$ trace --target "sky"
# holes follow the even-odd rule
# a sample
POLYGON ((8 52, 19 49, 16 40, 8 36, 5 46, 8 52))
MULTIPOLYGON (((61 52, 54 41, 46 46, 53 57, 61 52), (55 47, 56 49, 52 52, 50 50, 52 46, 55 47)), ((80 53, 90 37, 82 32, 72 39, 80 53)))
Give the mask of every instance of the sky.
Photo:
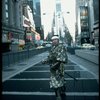
MULTIPOLYGON (((61 5, 63 14, 65 21, 66 24, 69 30, 69 31, 71 34, 73 38, 74 41, 75 39, 75 19, 76 21, 75 14, 75 0, 61 0, 61 5), (68 12, 70 13, 67 13, 68 12)), ((45 36, 46 37, 49 31, 50 33, 51 30, 51 26, 53 17, 53 13, 55 8, 55 0, 40 0, 41 4, 41 10, 42 24, 44 26, 44 30, 45 36), (45 15, 42 14, 45 13, 45 15)))

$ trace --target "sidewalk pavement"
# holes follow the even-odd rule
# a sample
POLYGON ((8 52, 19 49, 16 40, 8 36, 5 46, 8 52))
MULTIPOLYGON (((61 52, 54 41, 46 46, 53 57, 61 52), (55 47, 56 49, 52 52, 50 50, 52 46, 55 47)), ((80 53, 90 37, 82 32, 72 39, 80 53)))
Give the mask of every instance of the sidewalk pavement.
MULTIPOLYGON (((74 55, 68 54, 68 56, 69 60, 70 60, 75 63, 79 65, 80 66, 82 66, 80 67, 86 70, 92 74, 93 74, 96 79, 99 79, 99 64, 96 64, 86 59, 84 59, 76 55, 74 55)), ((92 51, 91 53, 93 53, 92 51)))
MULTIPOLYGON (((27 69, 31 67, 40 62, 47 57, 48 53, 49 52, 45 52, 40 54, 33 56, 35 57, 30 58, 23 62, 15 64, 15 65, 10 66, 7 68, 3 70, 2 71, 2 82, 3 82, 14 76, 19 73, 22 72, 27 69)), ((68 52, 68 59, 75 63, 79 65, 83 68, 85 67, 88 71, 92 72, 95 76, 97 79, 99 76, 99 65, 97 65, 93 63, 79 57, 75 55, 69 54, 68 52)))
POLYGON ((14 76, 19 73, 22 72, 27 69, 31 67, 40 62, 47 57, 48 53, 49 52, 45 52, 40 54, 34 56, 34 57, 28 59, 23 62, 18 63, 14 65, 12 65, 8 67, 3 70, 2 71, 2 82, 3 82, 14 76))

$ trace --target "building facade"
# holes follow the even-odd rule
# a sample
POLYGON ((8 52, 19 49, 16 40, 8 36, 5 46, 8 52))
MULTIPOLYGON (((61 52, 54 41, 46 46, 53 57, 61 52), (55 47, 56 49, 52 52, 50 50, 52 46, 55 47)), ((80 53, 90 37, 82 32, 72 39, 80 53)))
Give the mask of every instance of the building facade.
POLYGON ((90 43, 96 45, 98 48, 99 44, 99 0, 76 0, 76 40, 77 42, 82 44, 85 43, 90 43), (86 31, 87 29, 87 32, 84 31, 84 27, 86 31))
POLYGON ((76 0, 76 31, 77 29, 76 33, 77 31, 76 35, 77 33, 76 38, 78 40, 75 40, 79 43, 78 44, 82 45, 80 44, 86 43, 90 43, 90 39, 89 24, 89 12, 88 8, 89 10, 88 5, 88 0, 76 0))
POLYGON ((97 47, 98 49, 99 47, 99 0, 93 0, 93 6, 94 10, 93 8, 94 12, 94 27, 93 28, 94 32, 93 33, 94 43, 97 47))
POLYGON ((33 0, 34 12, 33 12, 35 24, 36 31, 40 34, 40 39, 44 40, 42 39, 44 39, 43 26, 41 24, 41 6, 40 2, 41 4, 40 0, 33 0))
POLYGON ((33 6, 33 0, 28 0, 27 2, 23 7, 23 19, 24 17, 23 22, 23 26, 25 29, 25 38, 26 48, 28 44, 29 49, 30 48, 31 48, 35 46, 35 41, 38 40, 40 40, 40 35, 36 30, 36 29, 35 25, 36 27, 33 15, 34 11, 33 6), (38 39, 37 38, 38 36, 38 39))
POLYGON ((22 11, 22 1, 20 0, 2 0, 2 43, 3 47, 6 47, 6 50, 2 52, 4 52, 9 51, 13 49, 15 48, 15 50, 18 50, 18 46, 19 40, 22 40, 23 42, 24 36, 23 22, 22 11), (14 45, 14 48, 13 47, 12 45, 14 45))
POLYGON ((94 32, 93 34, 94 30, 93 31, 94 23, 94 12, 93 8, 94 10, 93 4, 93 0, 90 0, 88 4, 88 6, 89 10, 88 8, 89 14, 89 25, 90 37, 90 43, 93 44, 94 44, 94 38, 93 36, 94 32))
POLYGON ((2 49, 4 53, 5 52, 12 51, 17 51, 21 50, 20 47, 21 49, 23 44, 24 46, 26 42, 26 38, 30 39, 32 41, 38 38, 38 40, 40 36, 38 32, 36 32, 35 27, 35 25, 33 15, 33 0, 2 0, 2 42, 3 48, 7 48, 6 49, 2 49), (31 35, 30 33, 31 31, 31 35), (30 34, 27 34, 28 33, 30 34))

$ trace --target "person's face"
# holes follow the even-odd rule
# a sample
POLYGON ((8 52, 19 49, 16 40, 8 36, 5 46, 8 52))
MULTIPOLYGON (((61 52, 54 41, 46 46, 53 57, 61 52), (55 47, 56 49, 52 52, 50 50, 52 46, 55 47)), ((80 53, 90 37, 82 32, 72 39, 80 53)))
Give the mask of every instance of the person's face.
POLYGON ((54 46, 58 45, 59 41, 58 39, 53 39, 52 41, 52 45, 54 45, 54 46))

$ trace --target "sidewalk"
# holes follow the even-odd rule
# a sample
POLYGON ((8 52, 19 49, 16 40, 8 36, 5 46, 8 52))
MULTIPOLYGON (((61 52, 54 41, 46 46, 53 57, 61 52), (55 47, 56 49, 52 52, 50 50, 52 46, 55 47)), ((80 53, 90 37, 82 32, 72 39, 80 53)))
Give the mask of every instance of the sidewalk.
POLYGON ((80 57, 76 55, 74 55, 68 54, 69 60, 70 60, 75 63, 81 66, 81 68, 82 68, 93 74, 97 80, 99 77, 99 65, 89 61, 80 57))
POLYGON ((48 53, 49 52, 46 52, 36 55, 33 57, 23 62, 19 63, 18 63, 7 68, 3 70, 2 71, 2 82, 3 82, 14 76, 19 73, 27 69, 28 68, 32 67, 33 66, 41 61, 47 57, 48 53))
POLYGON ((96 64, 99 64, 99 51, 97 50, 92 50, 86 49, 83 49, 79 50, 75 50, 75 55, 76 55, 84 59, 88 59, 87 60, 92 62, 96 64))
MULTIPOLYGON (((2 82, 3 82, 14 76, 19 73, 27 69, 28 68, 29 68, 38 63, 42 60, 46 58, 48 54, 48 52, 46 52, 36 55, 33 57, 25 61, 12 66, 2 71, 2 82)), ((99 76, 99 65, 97 65, 93 63, 79 57, 75 55, 72 55, 68 53, 68 59, 77 64, 81 66, 81 67, 86 69, 93 74, 94 74, 97 79, 99 76)))

